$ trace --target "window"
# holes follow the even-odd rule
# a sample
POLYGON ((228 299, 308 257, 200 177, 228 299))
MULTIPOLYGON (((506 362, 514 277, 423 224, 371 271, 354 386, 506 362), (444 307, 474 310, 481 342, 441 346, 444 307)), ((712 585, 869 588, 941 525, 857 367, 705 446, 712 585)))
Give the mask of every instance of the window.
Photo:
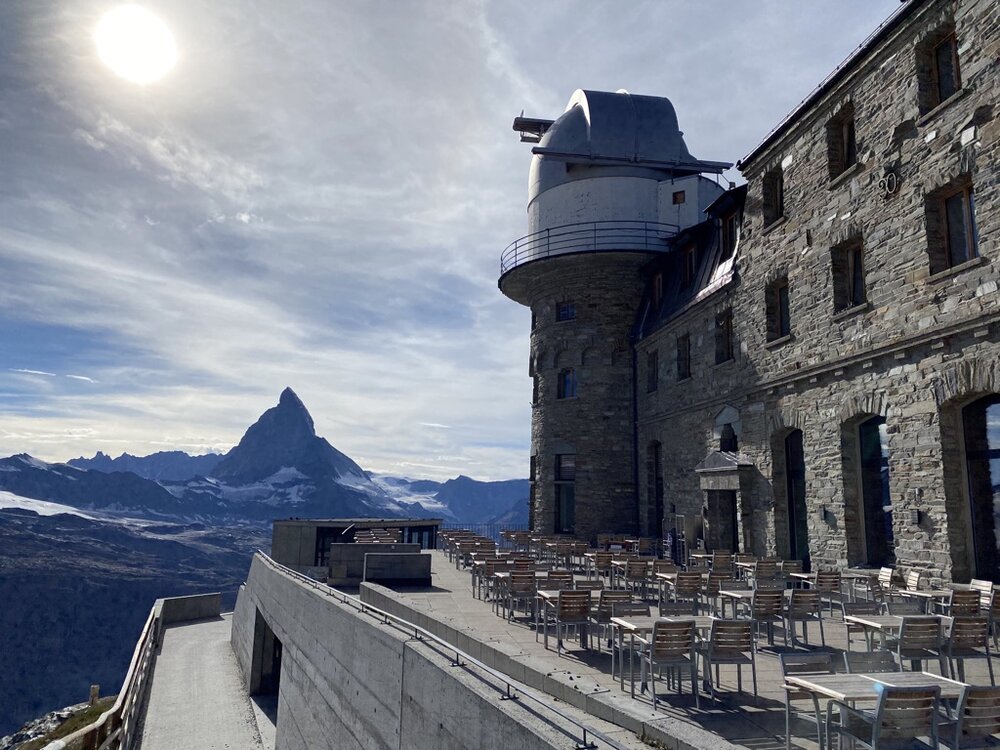
POLYGON ((554 529, 555 533, 575 533, 575 454, 556 454, 555 459, 555 520, 554 529))
POLYGON ((790 335, 789 285, 787 277, 782 277, 768 286, 765 293, 766 305, 767 341, 774 341, 790 335))
POLYGON ((926 202, 926 214, 930 268, 932 274, 952 268, 978 256, 978 241, 975 214, 974 189, 966 177, 960 181, 928 195, 926 202))
POLYGON ((848 103, 827 124, 828 155, 830 180, 834 179, 857 164, 858 158, 855 123, 855 111, 853 103, 848 103))
POLYGON ((571 320, 575 318, 575 303, 571 302, 565 302, 557 304, 556 315, 556 320, 559 322, 571 320))
POLYGON ((784 200, 783 171, 781 167, 777 167, 765 173, 762 179, 762 206, 764 225, 768 226, 776 222, 784 216, 784 200))
POLYGON ((576 397, 576 381, 575 370, 571 368, 560 370, 558 375, 557 386, 557 399, 563 399, 572 398, 576 397))
POLYGON ((530 330, 533 331, 536 329, 537 323, 537 317, 533 308, 531 311, 531 319, 530 330))
POLYGON ((918 96, 918 103, 921 114, 926 114, 958 92, 961 86, 957 39, 952 25, 946 25, 929 35, 917 48, 918 96))
POLYGON ((689 286, 693 283, 696 273, 696 247, 693 243, 684 247, 682 252, 683 274, 683 282, 685 287, 689 286))
POLYGON ((852 239, 833 248, 832 253, 832 269, 834 304, 835 313, 842 311, 866 303, 865 272, 863 246, 860 239, 852 239))
POLYGON ((689 334, 684 334, 677 337, 677 354, 676 358, 677 372, 677 380, 680 381, 691 377, 691 355, 690 338, 689 334))
POLYGON ((653 278, 652 289, 652 303, 654 310, 658 310, 662 302, 663 296, 663 273, 656 273, 653 278))
POLYGON ((536 405, 539 403, 540 387, 540 379, 538 373, 532 376, 533 383, 532 386, 533 387, 532 394, 532 405, 536 405))
POLYGON ((646 366, 647 372, 647 392, 652 392, 657 390, 659 377, 659 364, 657 351, 647 352, 647 362, 646 366))
POLYGON ((729 259, 733 256, 738 239, 739 228, 737 212, 732 212, 722 218, 721 227, 721 253, 720 260, 725 261, 729 259))
POLYGON ((672 201, 674 205, 684 204, 686 200, 686 194, 684 190, 673 192, 672 201))
POLYGON ((536 478, 537 462, 537 456, 534 454, 530 456, 529 463, 529 481, 534 482, 536 478))
POLYGON ((715 333, 716 353, 716 364, 720 364, 733 359, 733 327, 732 312, 731 308, 728 308, 716 317, 715 333))

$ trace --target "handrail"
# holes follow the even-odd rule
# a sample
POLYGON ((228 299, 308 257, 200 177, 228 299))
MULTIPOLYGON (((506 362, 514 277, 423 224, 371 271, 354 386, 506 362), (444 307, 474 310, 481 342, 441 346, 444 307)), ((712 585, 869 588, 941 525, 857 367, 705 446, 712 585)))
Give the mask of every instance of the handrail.
MULTIPOLYGON (((387 624, 393 624, 408 633, 412 632, 415 639, 433 641, 455 655, 454 665, 464 667, 463 660, 469 663, 503 683, 506 688, 506 698, 513 699, 524 697, 576 727, 581 731, 582 741, 578 748, 598 748, 588 737, 596 738, 613 750, 629 750, 625 746, 601 732, 577 720, 552 706, 541 696, 528 686, 489 666, 435 634, 406 620, 315 580, 275 561, 258 548, 257 553, 266 564, 303 582, 343 604, 354 607, 364 614, 374 613, 387 624)), ((572 734, 561 729, 568 736, 576 740, 572 734)))
POLYGON ((546 228, 521 237, 506 247, 501 256, 500 265, 501 275, 524 263, 551 256, 583 252, 606 251, 661 252, 667 250, 669 240, 681 230, 677 224, 632 220, 605 220, 560 225, 546 228))
POLYGON ((161 602, 157 602, 151 609, 137 643, 121 689, 113 706, 102 714, 92 723, 61 739, 48 743, 42 750, 130 750, 148 682, 153 666, 162 616, 161 602))

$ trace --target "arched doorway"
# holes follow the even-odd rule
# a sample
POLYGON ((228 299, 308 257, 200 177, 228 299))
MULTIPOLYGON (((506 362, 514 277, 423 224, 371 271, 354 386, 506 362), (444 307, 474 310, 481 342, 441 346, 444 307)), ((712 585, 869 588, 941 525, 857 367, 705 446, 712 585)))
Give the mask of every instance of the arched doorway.
POLYGON ((859 472, 859 488, 863 533, 865 562, 870 566, 879 567, 893 564, 895 560, 892 517, 891 510, 886 510, 891 504, 889 469, 889 456, 888 435, 885 417, 874 416, 858 424, 859 472))
POLYGON ((801 430, 793 430, 784 438, 784 487, 787 506, 788 532, 788 558, 802 560, 804 570, 808 572, 810 563, 806 499, 805 492, 805 468, 803 444, 803 434, 801 430))
POLYGON ((662 446, 659 441, 652 441, 647 448, 646 466, 647 476, 647 492, 648 530, 649 534, 662 539, 664 535, 663 523, 664 519, 664 486, 663 473, 662 446))
POLYGON ((965 463, 970 516, 970 529, 975 577, 1000 582, 998 542, 998 530, 1000 526, 1000 395, 992 394, 973 402, 962 409, 962 422, 965 456, 965 463))

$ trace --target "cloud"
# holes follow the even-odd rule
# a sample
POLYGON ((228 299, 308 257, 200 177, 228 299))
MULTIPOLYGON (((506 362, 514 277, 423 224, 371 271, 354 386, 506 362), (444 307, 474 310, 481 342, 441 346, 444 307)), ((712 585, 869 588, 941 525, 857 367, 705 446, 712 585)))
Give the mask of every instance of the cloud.
POLYGON ((203 5, 164 0, 157 7, 185 54, 169 77, 140 90, 109 75, 96 58, 89 33, 106 3, 39 1, 0 8, 0 135, 5 145, 0 204, 0 347, 10 368, 0 374, 0 453, 26 451, 58 460, 108 447, 140 453, 172 447, 195 451, 228 448, 288 384, 303 397, 322 435, 367 467, 390 472, 410 468, 438 478, 472 467, 482 479, 525 476, 528 462, 530 379, 525 375, 529 313, 496 290, 498 253, 525 230, 525 185, 530 153, 509 129, 514 114, 556 117, 575 87, 620 88, 672 97, 692 152, 705 159, 738 159, 898 3, 878 0, 845 15, 836 2, 811 4, 808 12, 772 2, 745 7, 719 1, 527 6, 471 0, 449 3, 342 3, 250 4, 229 0, 203 5), (663 45, 664 29, 713 28, 712 36, 663 45), (31 377, 28 368, 87 376, 31 377), (741 113, 718 125, 721 110, 741 113))
POLYGON ((58 376, 54 373, 43 371, 29 369, 19 368, 9 368, 9 372, 13 372, 27 374, 32 375, 50 377, 56 377, 58 376))
POLYGON ((71 374, 67 374, 65 377, 76 380, 78 380, 90 383, 96 383, 97 381, 89 377, 80 375, 71 374))

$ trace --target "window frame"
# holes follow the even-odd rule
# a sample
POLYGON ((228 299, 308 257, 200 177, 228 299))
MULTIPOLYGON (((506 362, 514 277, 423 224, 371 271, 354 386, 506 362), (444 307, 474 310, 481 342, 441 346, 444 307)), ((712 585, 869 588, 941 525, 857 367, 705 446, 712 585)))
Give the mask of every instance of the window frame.
POLYGON ((833 300, 833 309, 835 314, 851 310, 868 304, 867 264, 865 244, 861 236, 855 236, 831 248, 831 269, 833 300))
POLYGON ((575 302, 570 301, 568 302, 561 302, 556 304, 556 322, 567 322, 576 318, 575 302))
POLYGON ((686 288, 692 286, 697 275, 697 245, 694 243, 688 243, 682 248, 683 280, 683 287, 686 288))
POLYGON ((715 364, 719 365, 735 360, 734 332, 732 308, 728 307, 716 315, 715 332, 716 354, 715 364))
POLYGON ((557 400, 573 399, 577 397, 578 384, 574 367, 559 369, 557 381, 557 400))
POLYGON ((960 91, 962 87, 961 80, 961 72, 958 53, 957 35, 953 29, 929 49, 931 77, 930 85, 933 105, 935 107, 946 101, 960 91), (942 90, 942 83, 938 52, 946 44, 950 44, 950 54, 953 73, 952 82, 954 89, 951 93, 945 95, 942 90))
POLYGON ((575 533, 575 489, 576 467, 576 454, 556 454, 554 458, 554 480, 553 484, 554 504, 554 521, 553 528, 555 533, 575 533), (570 518, 570 522, 566 523, 567 514, 570 518), (569 514, 565 511, 569 508, 569 514))
POLYGON ((779 166, 766 171, 762 177, 762 215, 765 228, 776 224, 786 217, 786 211, 784 181, 784 169, 779 166))
POLYGON ((663 300, 663 272, 658 272, 654 274, 652 284, 652 305, 655 311, 659 309, 663 300))
POLYGON ((734 210, 725 215, 721 219, 720 242, 721 243, 720 260, 722 262, 727 261, 735 255, 735 251, 739 238, 739 229, 738 212, 734 210))
POLYGON ((978 231, 975 219, 975 192, 972 183, 962 185, 955 190, 940 197, 939 202, 940 217, 943 225, 944 257, 947 263, 947 270, 978 258, 978 231), (956 260, 952 243, 951 218, 948 208, 949 201, 959 198, 962 212, 962 223, 963 237, 965 245, 963 258, 956 260))
POLYGON ((677 381, 680 382, 691 378, 691 341, 689 333, 685 333, 678 336, 676 340, 676 351, 677 355, 676 364, 676 369, 677 381))
POLYGON ((647 381, 646 388, 648 394, 654 392, 658 389, 659 373, 659 351, 654 349, 647 352, 646 371, 647 381))

